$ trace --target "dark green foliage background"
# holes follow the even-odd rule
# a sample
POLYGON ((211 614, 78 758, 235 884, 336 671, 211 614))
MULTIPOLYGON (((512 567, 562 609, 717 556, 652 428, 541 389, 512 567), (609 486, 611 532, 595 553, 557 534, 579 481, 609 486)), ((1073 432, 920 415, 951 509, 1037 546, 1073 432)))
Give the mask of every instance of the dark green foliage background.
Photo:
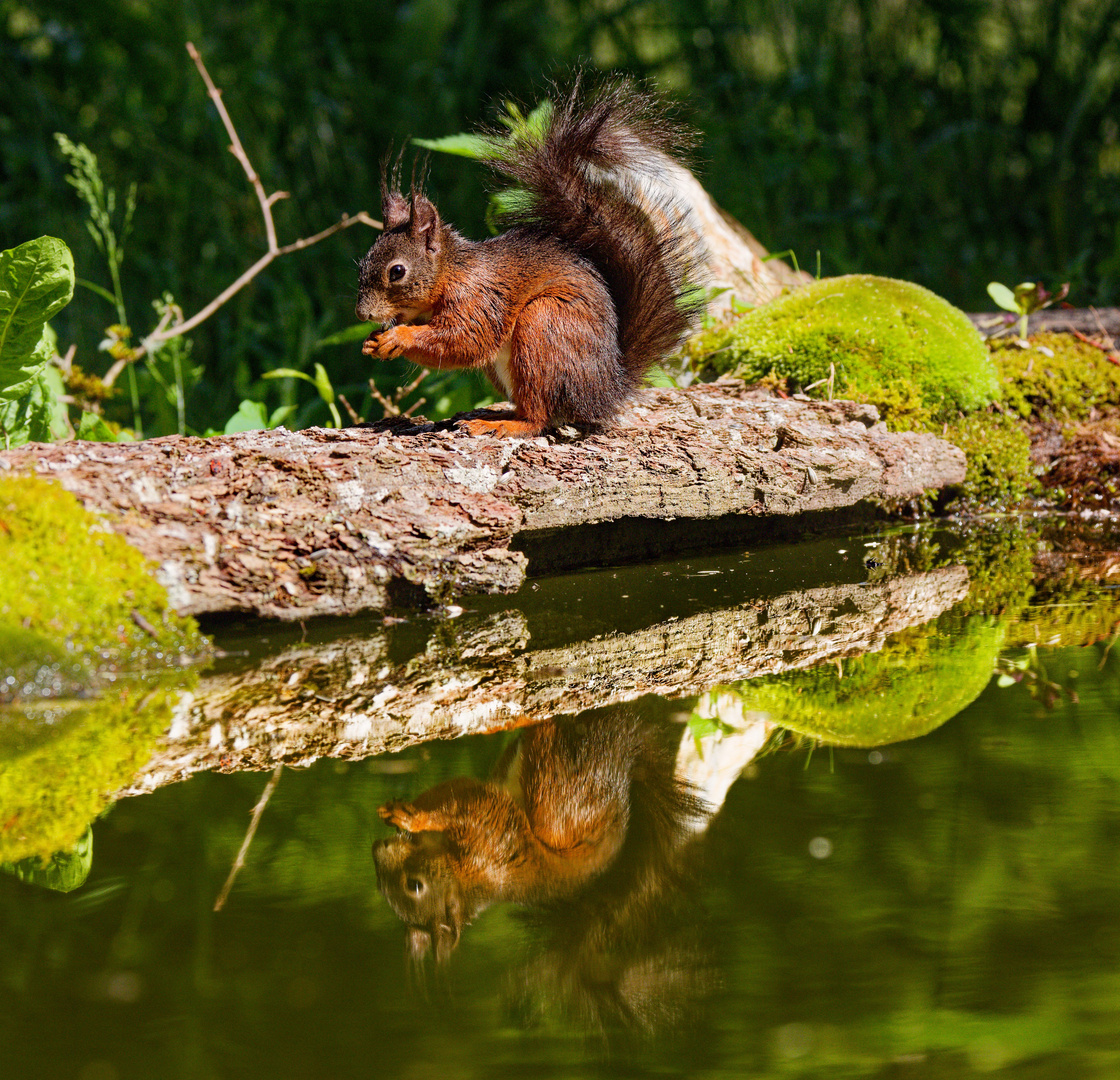
MULTIPOLYGON (((968 310, 990 306, 983 288, 989 280, 1072 280, 1074 303, 1115 303, 1120 270, 1120 0, 927 0, 806 0, 786 7, 755 0, 617 0, 350 2, 171 0, 0 0, 0 248, 49 232, 73 245, 79 276, 107 283, 51 135, 60 130, 94 149, 108 182, 122 191, 136 180, 140 202, 124 268, 130 315, 140 333, 153 325, 150 301, 168 288, 190 313, 214 296, 265 249, 259 211, 183 45, 198 44, 265 186, 292 192, 275 210, 282 243, 315 232, 346 211, 374 210, 380 158, 392 140, 449 134, 489 118, 504 95, 532 100, 545 77, 579 63, 652 77, 682 103, 682 114, 702 131, 698 168, 712 194, 773 250, 795 249, 802 265, 831 274, 861 270, 916 280, 968 310)), ((359 399, 369 367, 354 344, 313 351, 316 341, 352 322, 356 260, 373 237, 360 226, 306 252, 279 261, 196 334, 193 360, 206 366, 187 408, 194 429, 224 422, 244 396, 276 404, 295 387, 258 381, 264 369, 325 363, 337 387, 359 399)), ((483 234, 482 176, 476 166, 448 158, 433 161, 430 186, 446 216, 475 236, 483 234)), ((95 350, 113 311, 85 291, 57 321, 61 343, 78 342, 78 363, 98 372, 109 365, 95 350)), ((315 403, 298 419, 323 423, 326 409, 315 403)), ((381 371, 390 384, 404 368, 381 371)))

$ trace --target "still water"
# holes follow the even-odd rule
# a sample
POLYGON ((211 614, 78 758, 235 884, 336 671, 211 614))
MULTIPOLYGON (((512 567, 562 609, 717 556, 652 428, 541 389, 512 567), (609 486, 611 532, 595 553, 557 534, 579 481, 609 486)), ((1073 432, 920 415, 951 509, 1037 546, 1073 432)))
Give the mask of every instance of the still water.
POLYGON ((36 799, 45 836, 69 811, 30 791, 39 775, 55 793, 91 771, 122 798, 92 804, 100 816, 44 879, 14 857, 0 880, 0 1076, 94 1080, 141 1078, 596 1076, 779 1077, 1112 1077, 1120 1075, 1120 651, 1120 543, 1114 534, 1001 524, 999 529, 935 529, 853 536, 535 581, 518 596, 466 602, 458 617, 414 615, 298 627, 210 626, 227 655, 192 684, 149 737, 145 723, 130 721, 144 752, 113 773, 97 755, 120 755, 105 717, 11 717, 0 750, 0 824, 27 821, 36 799), (278 776, 239 874, 229 873, 269 776, 278 776))

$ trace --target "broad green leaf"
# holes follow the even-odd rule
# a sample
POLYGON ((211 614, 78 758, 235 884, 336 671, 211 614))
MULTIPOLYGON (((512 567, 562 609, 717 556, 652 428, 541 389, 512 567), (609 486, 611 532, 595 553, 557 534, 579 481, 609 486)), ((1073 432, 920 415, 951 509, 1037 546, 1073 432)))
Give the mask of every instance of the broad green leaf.
POLYGON ((57 366, 47 363, 40 377, 46 399, 50 407, 49 441, 61 441, 71 436, 72 432, 69 421, 67 407, 59 400, 66 392, 62 374, 57 366))
POLYGON ((53 237, 44 236, 0 253, 0 401, 22 398, 28 393, 31 381, 42 371, 49 358, 49 345, 45 344, 44 328, 47 321, 65 306, 72 297, 74 288, 74 268, 72 255, 64 242, 53 237))
POLYGON ((30 442, 49 442, 52 435, 52 425, 57 407, 57 399, 44 370, 28 383, 24 384, 27 388, 24 394, 17 399, 11 400, 0 399, 0 449, 15 447, 30 442))
POLYGON ((31 374, 20 382, 12 384, 0 389, 0 401, 13 401, 24 397, 44 372, 55 351, 56 337, 48 325, 44 325, 42 334, 32 353, 24 365, 24 370, 31 374))
POLYGON ((545 99, 530 113, 526 120, 526 127, 537 142, 541 141, 553 114, 554 106, 551 100, 545 99))
POLYGON ((120 441, 117 436, 101 416, 91 412, 83 412, 76 435, 77 439, 81 440, 103 442, 115 442, 120 441))
POLYGON ((268 428, 268 419, 265 407, 262 403, 244 400, 240 404, 238 411, 225 423, 224 434, 231 434, 253 430, 264 430, 268 428))
POLYGON ((514 187, 505 189, 492 193, 489 200, 486 213, 487 224, 495 234, 499 231, 501 219, 510 214, 527 214, 533 210, 533 199, 530 193, 522 188, 514 187))
POLYGON ((998 282, 990 282, 987 287, 988 294, 997 305, 1005 310, 1015 313, 1020 313, 1020 307, 1013 292, 1006 286, 998 282))
POLYGON ((488 160, 499 155, 502 143, 490 137, 476 134, 462 133, 437 139, 413 139, 413 144, 425 149, 471 158, 477 160, 488 160))

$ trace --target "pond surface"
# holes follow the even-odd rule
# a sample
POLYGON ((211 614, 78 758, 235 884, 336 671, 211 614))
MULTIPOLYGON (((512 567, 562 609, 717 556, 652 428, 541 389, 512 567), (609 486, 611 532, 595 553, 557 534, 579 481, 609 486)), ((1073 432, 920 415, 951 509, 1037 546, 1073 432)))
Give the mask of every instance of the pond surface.
MULTIPOLYGON (((211 626, 227 653, 160 722, 166 730, 110 787, 135 793, 108 805, 44 888, 24 860, 0 875, 0 1058, 4 1077, 129 1078, 615 1076, 760 1077, 1115 1077, 1120 1071, 1120 541, 1111 531, 1005 522, 996 527, 907 529, 539 580, 514 597, 468 600, 456 618, 414 615, 298 626, 211 626), (213 911, 275 764, 285 764, 221 911, 213 911), (550 839, 548 856, 500 848, 525 825, 550 839), (422 848, 439 813, 459 846, 422 848), (380 821, 377 809, 395 801, 412 839, 380 821)), ((68 782, 37 725, 47 725, 74 772, 95 772, 98 715, 68 720, 7 712, 0 756, 0 826, 28 815, 10 783, 31 760, 57 792, 68 782)))

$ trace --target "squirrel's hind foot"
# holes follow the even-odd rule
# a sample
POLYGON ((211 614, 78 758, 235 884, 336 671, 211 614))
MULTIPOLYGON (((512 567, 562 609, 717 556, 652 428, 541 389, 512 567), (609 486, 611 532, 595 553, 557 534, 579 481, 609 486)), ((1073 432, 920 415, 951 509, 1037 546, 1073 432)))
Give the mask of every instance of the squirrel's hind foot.
POLYGON ((542 434, 546 428, 546 425, 533 421, 517 419, 493 420, 472 419, 458 422, 457 426, 459 430, 465 431, 473 436, 482 436, 487 435, 510 438, 533 438, 542 434))

